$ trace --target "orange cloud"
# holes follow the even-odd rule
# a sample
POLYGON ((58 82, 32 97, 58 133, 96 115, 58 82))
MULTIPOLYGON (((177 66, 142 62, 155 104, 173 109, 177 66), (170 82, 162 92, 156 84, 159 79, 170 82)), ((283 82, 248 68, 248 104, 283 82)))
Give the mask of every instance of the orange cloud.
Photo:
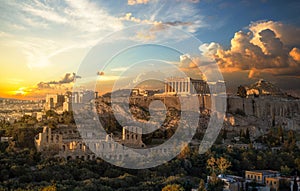
POLYGON ((17 96, 24 96, 31 92, 31 90, 26 87, 20 87, 20 88, 14 91, 12 91, 8 92, 12 95, 17 96))
POLYGON ((44 98, 46 94, 53 93, 64 93, 67 91, 71 91, 75 80, 81 77, 73 73, 66 73, 60 80, 56 80, 45 82, 40 82, 35 85, 30 85, 26 86, 18 87, 13 90, 8 91, 7 93, 9 97, 19 98, 34 99, 42 99, 44 98))
POLYGON ((297 48, 293 48, 290 52, 289 54, 295 61, 300 62, 300 50, 297 48))
POLYGON ((188 75, 186 76, 189 76, 193 78, 207 80, 207 76, 206 75, 210 76, 211 74, 211 72, 216 71, 209 65, 205 65, 205 62, 201 60, 201 58, 197 56, 194 57, 188 54, 184 54, 180 56, 180 59, 178 67, 181 68, 179 69, 188 75))
MULTIPOLYGON (((199 48, 203 53, 204 55, 208 55, 215 58, 219 66, 223 72, 249 71, 249 78, 259 77, 263 73, 267 73, 275 75, 299 76, 300 72, 300 58, 299 49, 295 48, 290 48, 292 42, 290 38, 300 39, 294 35, 295 34, 292 26, 286 26, 281 23, 270 21, 264 22, 260 21, 260 22, 251 24, 248 32, 240 31, 235 33, 235 34, 231 41, 231 45, 230 49, 226 50, 219 45, 215 43, 201 45, 199 48)), ((299 28, 294 30, 299 31, 299 28)))

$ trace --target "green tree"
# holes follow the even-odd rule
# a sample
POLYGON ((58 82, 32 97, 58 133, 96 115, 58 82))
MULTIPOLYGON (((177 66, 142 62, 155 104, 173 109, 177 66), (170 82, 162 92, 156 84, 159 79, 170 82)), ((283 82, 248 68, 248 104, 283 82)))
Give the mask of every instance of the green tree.
POLYGON ((211 158, 207 160, 207 166, 211 171, 212 175, 214 173, 222 173, 222 174, 226 173, 227 170, 230 166, 231 168, 231 162, 226 159, 227 158, 221 157, 217 159, 216 159, 213 157, 211 157, 211 158))
POLYGON ((224 182, 217 177, 215 173, 213 173, 210 178, 208 182, 207 189, 209 191, 223 191, 224 183, 224 182))
POLYGON ((281 166, 280 169, 280 171, 281 175, 286 176, 290 176, 290 175, 292 171, 286 164, 285 166, 281 166))
POLYGON ((222 157, 220 158, 218 158, 217 161, 217 166, 221 174, 222 172, 222 174, 226 173, 227 170, 230 166, 231 168, 231 162, 226 159, 227 158, 222 157))
POLYGON ((166 186, 161 190, 164 191, 184 191, 184 188, 181 186, 177 184, 170 184, 166 186))
POLYGON ((177 157, 179 159, 185 159, 190 157, 191 153, 191 151, 188 145, 184 147, 181 151, 177 157))
POLYGON ((203 179, 201 179, 200 182, 198 189, 198 191, 207 191, 205 187, 205 183, 203 179))
POLYGON ((297 157, 294 161, 294 162, 296 166, 296 168, 300 169, 300 157, 297 157))
POLYGON ((51 186, 47 186, 41 189, 41 191, 57 191, 56 185, 49 185, 51 186))
POLYGON ((51 110, 47 110, 49 111, 46 111, 46 117, 57 117, 58 115, 55 111, 51 110))
POLYGON ((278 136, 280 139, 283 144, 284 142, 284 134, 282 126, 280 125, 278 128, 278 136))
POLYGON ((217 171, 216 166, 216 159, 213 157, 212 157, 208 159, 207 162, 207 168, 210 170, 211 174, 215 173, 216 169, 217 171))
POLYGON ((293 151, 296 147, 296 139, 294 131, 290 130, 288 133, 287 139, 284 144, 285 148, 291 151, 292 149, 293 151))

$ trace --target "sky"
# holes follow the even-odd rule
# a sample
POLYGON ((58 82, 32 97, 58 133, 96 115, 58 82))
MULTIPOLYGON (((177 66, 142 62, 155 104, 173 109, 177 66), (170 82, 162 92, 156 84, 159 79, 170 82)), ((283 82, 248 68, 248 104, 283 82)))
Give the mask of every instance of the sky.
POLYGON ((0 97, 31 99, 44 97, 48 93, 55 92, 62 93, 73 88, 74 80, 89 82, 82 68, 88 64, 90 60, 96 60, 95 65, 90 69, 93 74, 91 80, 98 80, 96 86, 104 92, 119 78, 123 80, 130 73, 132 82, 143 78, 144 71, 155 67, 154 76, 159 72, 165 77, 169 74, 175 75, 171 70, 175 65, 179 73, 183 71, 194 77, 199 76, 199 70, 204 64, 203 57, 213 59, 215 64, 221 72, 229 90, 233 90, 239 85, 249 84, 263 78, 294 94, 300 93, 300 16, 298 12, 300 5, 300 1, 243 0, 239 1, 231 0, 115 0, 111 1, 103 0, 96 1, 88 0, 48 0, 36 1, 2 1, 0 5, 0 97), (130 51, 129 46, 135 46, 139 43, 145 44, 149 43, 164 44, 163 49, 158 45, 152 50, 142 47, 136 47, 135 52, 130 51), (117 55, 113 63, 107 61, 108 55, 112 56, 117 55), (152 66, 147 59, 154 59, 152 66), (130 67, 133 72, 126 72, 130 67), (148 57, 149 51, 153 57, 148 57), (138 63, 137 68, 132 67, 138 63))

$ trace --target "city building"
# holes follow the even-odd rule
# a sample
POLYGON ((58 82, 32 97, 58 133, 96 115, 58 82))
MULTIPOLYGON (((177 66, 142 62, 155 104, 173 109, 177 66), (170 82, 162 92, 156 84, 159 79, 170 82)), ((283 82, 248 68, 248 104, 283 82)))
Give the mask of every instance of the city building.
POLYGON ((270 188, 270 190, 275 191, 280 191, 281 184, 282 185, 291 183, 290 182, 290 178, 282 177, 266 177, 266 181, 265 179, 266 186, 270 188))
POLYGON ((47 94, 46 97, 45 109, 46 111, 56 109, 63 106, 63 102, 65 101, 64 99, 64 95, 58 94, 47 94))
POLYGON ((125 126, 124 128, 123 126, 122 140, 122 144, 126 145, 124 146, 135 147, 145 147, 145 145, 142 141, 142 129, 138 127, 132 126, 125 126))
POLYGON ((91 100, 95 98, 98 98, 98 92, 91 91, 89 90, 85 90, 87 91, 75 92, 66 92, 64 95, 60 94, 48 94, 46 97, 46 101, 44 107, 45 111, 51 110, 55 110, 56 112, 61 113, 65 111, 71 111, 72 109, 72 103, 80 104, 83 103, 87 103, 91 100))
POLYGON ((92 153, 82 141, 82 139, 76 127, 74 126, 60 125, 56 128, 50 128, 46 126, 44 127, 42 132, 35 136, 35 144, 37 151, 41 152, 45 156, 53 156, 60 157, 68 159, 74 159, 78 158, 85 159, 90 159, 95 158, 94 154, 92 153))
MULTIPOLYGON (((221 180, 222 180, 224 184, 223 191, 240 191, 243 187, 243 183, 244 179, 242 177, 231 175, 220 174, 216 177, 221 180)), ((207 176, 207 182, 209 182, 213 179, 212 178, 211 176, 207 176)))
POLYGON ((7 143, 13 139, 13 137, 0 137, 0 142, 5 143, 3 142, 7 142, 7 143))
POLYGON ((74 126, 60 125, 56 128, 44 127, 42 132, 37 135, 34 140, 37 151, 41 152, 45 156, 53 156, 68 159, 77 159, 90 160, 94 159, 99 156, 109 159, 123 159, 127 157, 125 145, 127 147, 138 148, 145 147, 145 145, 142 141, 142 129, 138 127, 129 126, 123 127, 123 133, 122 140, 114 139, 112 134, 106 136, 104 140, 98 138, 93 131, 88 131, 79 133, 78 129, 74 126), (83 138, 85 139, 83 143, 83 138))
POLYGON ((280 175, 278 171, 266 170, 256 170, 252 171, 245 171, 245 178, 247 182, 250 182, 255 181, 257 183, 265 184, 266 182, 266 178, 270 178, 270 177, 274 178, 275 177, 279 177, 280 175))

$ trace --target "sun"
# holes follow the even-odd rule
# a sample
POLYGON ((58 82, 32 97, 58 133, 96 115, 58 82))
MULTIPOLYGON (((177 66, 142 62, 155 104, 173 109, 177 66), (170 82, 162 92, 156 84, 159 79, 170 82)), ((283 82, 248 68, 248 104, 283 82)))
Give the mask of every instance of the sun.
POLYGON ((17 90, 13 91, 10 92, 10 94, 18 96, 23 96, 27 94, 28 94, 27 87, 21 87, 17 90))

